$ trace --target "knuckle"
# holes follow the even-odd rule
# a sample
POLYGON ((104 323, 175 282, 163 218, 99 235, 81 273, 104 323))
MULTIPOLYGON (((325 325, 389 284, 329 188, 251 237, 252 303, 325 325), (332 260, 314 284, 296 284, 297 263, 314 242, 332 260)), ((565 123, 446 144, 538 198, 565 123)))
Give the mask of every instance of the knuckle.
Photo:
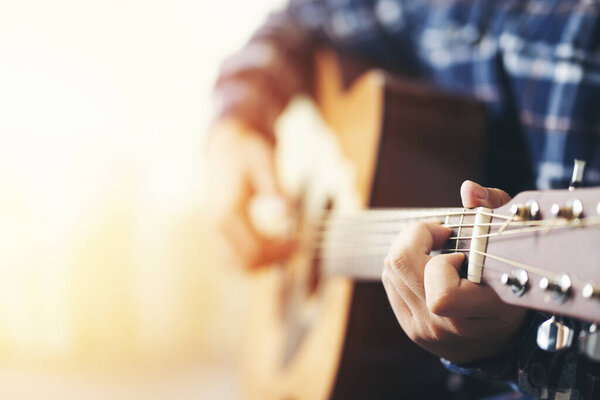
POLYGON ((393 259, 391 266, 391 270, 396 272, 401 273, 405 272, 409 270, 411 265, 410 258, 405 251, 400 251, 402 252, 397 253, 393 259))

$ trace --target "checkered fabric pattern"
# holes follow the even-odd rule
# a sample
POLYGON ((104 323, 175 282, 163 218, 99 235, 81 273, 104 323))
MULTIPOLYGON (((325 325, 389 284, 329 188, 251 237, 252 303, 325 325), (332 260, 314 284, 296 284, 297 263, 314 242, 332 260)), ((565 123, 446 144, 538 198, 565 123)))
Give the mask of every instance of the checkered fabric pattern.
MULTIPOLYGON (((494 151, 494 144, 514 140, 514 148, 522 149, 529 166, 515 190, 561 188, 568 185, 574 158, 587 160, 585 179, 588 185, 600 185, 600 4, 592 0, 292 0, 284 10, 271 16, 245 47, 225 62, 215 90, 218 117, 236 116, 267 135, 271 135, 274 121, 290 99, 310 87, 311 54, 317 44, 325 43, 362 61, 435 86, 445 91, 472 96, 485 103, 491 158, 496 165, 511 164, 512 150, 494 151)), ((533 328, 520 344, 517 383, 528 393, 544 399, 584 399, 589 389, 588 364, 575 353, 555 355, 542 354, 536 349, 533 328)), ((502 184, 503 169, 499 168, 492 182, 502 184)))

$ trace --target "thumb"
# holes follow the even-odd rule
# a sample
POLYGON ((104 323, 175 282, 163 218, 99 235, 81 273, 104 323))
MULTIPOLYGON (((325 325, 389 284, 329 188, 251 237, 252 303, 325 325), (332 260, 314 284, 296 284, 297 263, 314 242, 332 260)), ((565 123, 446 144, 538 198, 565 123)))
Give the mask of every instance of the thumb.
POLYGON ((479 207, 496 208, 502 206, 511 200, 510 196, 505 192, 499 189, 493 188, 486 188, 474 182, 468 180, 462 183, 460 191, 462 202, 464 207, 469 208, 479 207))

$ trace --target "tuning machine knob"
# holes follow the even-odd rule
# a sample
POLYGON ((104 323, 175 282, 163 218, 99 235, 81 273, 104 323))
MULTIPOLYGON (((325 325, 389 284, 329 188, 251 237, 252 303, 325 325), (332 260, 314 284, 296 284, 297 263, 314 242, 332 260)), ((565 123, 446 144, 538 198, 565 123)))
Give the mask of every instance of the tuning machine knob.
POLYGON ((534 220, 539 219, 540 215, 540 208, 538 203, 534 200, 530 200, 526 203, 518 203, 511 205, 510 211, 513 216, 521 220, 534 220))
POLYGON ((546 277, 541 278, 539 282, 539 288, 545 291, 549 291, 553 292, 555 300, 561 303, 563 303, 567 300, 570 295, 572 285, 570 277, 566 274, 561 274, 557 280, 551 280, 546 277))
POLYGON ((516 270, 509 273, 503 273, 500 278, 502 284, 506 286, 510 286, 513 292, 517 297, 521 297, 528 289, 528 275, 526 271, 522 270, 516 270))
POLYGON ((600 361, 600 330, 595 322, 589 326, 588 330, 581 330, 579 337, 579 346, 580 352, 584 354, 589 358, 594 361, 600 361))
POLYGON ((568 189, 571 191, 575 190, 577 187, 581 186, 583 182, 583 178, 585 167, 586 162, 582 160, 575 159, 574 162, 573 172, 571 182, 568 189))
POLYGON ((574 330, 568 326, 557 320, 555 316, 553 316, 544 322, 538 327, 537 336, 537 344, 540 349, 549 352, 557 352, 565 349, 571 346, 574 335, 574 330))
POLYGON ((592 299, 596 298, 596 299, 600 298, 600 289, 595 285, 591 283, 586 283, 582 290, 582 297, 586 298, 587 299, 592 299))
POLYGON ((551 213, 554 218, 563 218, 571 220, 572 219, 578 219, 583 216, 583 204, 579 199, 575 199, 568 202, 562 206, 556 203, 551 206, 551 213))

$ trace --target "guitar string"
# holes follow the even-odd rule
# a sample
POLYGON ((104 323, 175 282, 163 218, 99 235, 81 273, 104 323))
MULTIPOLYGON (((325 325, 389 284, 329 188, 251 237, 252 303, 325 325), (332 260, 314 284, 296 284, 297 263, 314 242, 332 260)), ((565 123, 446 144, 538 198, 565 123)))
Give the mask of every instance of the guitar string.
MULTIPOLYGON (((318 232, 325 232, 329 235, 336 230, 331 229, 333 225, 341 225, 340 222, 344 225, 345 232, 349 232, 348 224, 355 225, 350 228, 355 227, 364 233, 366 224, 371 221, 363 221, 362 218, 357 218, 356 214, 366 214, 367 218, 372 213, 391 213, 395 215, 399 213, 420 213, 422 209, 401 209, 399 210, 386 211, 384 210, 369 210, 357 211, 355 215, 348 215, 341 217, 337 216, 328 218, 315 224, 312 228, 318 232)), ((469 211, 463 210, 463 211, 436 213, 431 213, 427 214, 424 210, 424 214, 418 216, 389 218, 382 220, 382 223, 390 227, 402 228, 411 222, 422 221, 432 218, 441 217, 460 216, 461 220, 460 224, 451 227, 468 227, 462 223, 465 215, 475 215, 478 213, 488 216, 506 219, 507 220, 512 217, 475 210, 469 211)), ((312 235, 314 240, 320 241, 319 236, 312 235)), ((376 226, 372 223, 366 227, 371 227, 376 226)), ((384 231, 378 231, 383 233, 384 231)))
MULTIPOLYGON (((343 239, 349 242, 353 240, 361 240, 366 237, 377 237, 381 238, 388 237, 395 237, 401 230, 409 224, 409 222, 386 225, 385 228, 374 229, 378 228, 372 225, 368 226, 358 226, 351 229, 346 229, 342 231, 336 229, 322 230, 318 232, 318 234, 313 236, 313 240, 343 239)), ((504 222, 500 223, 482 223, 476 225, 472 223, 454 224, 441 224, 448 228, 470 228, 488 226, 488 227, 517 225, 521 226, 530 227, 533 225, 546 225, 548 221, 516 221, 508 225, 504 222)), ((448 239, 457 239, 457 237, 451 237, 448 239)), ((462 237, 458 239, 466 239, 462 237)))
MULTIPOLYGON (((526 269, 530 272, 537 275, 544 276, 550 279, 556 279, 560 274, 549 271, 545 271, 541 269, 532 266, 528 266, 521 263, 517 263, 523 268, 521 269, 526 269)), ((505 267, 499 267, 481 264, 472 262, 472 264, 483 268, 489 270, 500 272, 505 272, 510 270, 505 267)), ((469 252, 469 249, 446 249, 442 250, 442 254, 453 254, 459 252, 469 252)), ((339 268, 329 268, 326 272, 330 275, 335 275, 341 271, 343 275, 343 269, 339 268)), ((371 271, 359 271, 366 275, 371 271)), ((381 269, 383 269, 383 262, 381 262, 381 269)), ((504 259, 503 260, 511 261, 513 260, 504 259)), ((510 263, 506 264, 516 266, 510 263)), ((493 256, 489 254, 491 259, 493 256)), ((582 283, 582 281, 578 281, 578 283, 582 283)), ((382 271, 378 271, 379 273, 382 271)))
MULTIPOLYGON (((473 252, 486 256, 509 265, 515 266, 530 272, 547 278, 553 280, 557 280, 560 274, 539 268, 512 260, 473 249, 473 252)), ((358 258, 364 258, 368 257, 373 258, 380 258, 385 251, 390 247, 388 246, 384 247, 380 247, 378 253, 368 254, 364 253, 364 250, 360 255, 353 252, 349 254, 343 254, 329 255, 324 259, 324 257, 315 257, 317 259, 333 261, 332 260, 338 261, 345 258, 352 260, 356 260, 358 258)), ((571 278, 572 285, 577 288, 581 289, 587 283, 576 278, 571 278)), ((472 249, 443 249, 442 253, 463 252, 470 252, 472 249)), ((488 266, 483 267, 490 269, 500 271, 505 271, 505 269, 496 268, 488 266)), ((566 227, 567 225, 562 226, 566 227)))
MULTIPOLYGON (((555 220, 525 221, 515 220, 513 216, 507 216, 484 212, 479 213, 493 217, 506 219, 504 223, 466 224, 462 222, 465 215, 476 215, 478 211, 474 211, 452 212, 433 214, 424 214, 407 218, 403 218, 385 219, 378 225, 384 225, 389 228, 396 226, 400 228, 405 226, 413 220, 421 220, 436 217, 446 217, 446 221, 451 216, 461 216, 461 222, 457 224, 446 224, 451 228, 458 228, 459 232, 464 227, 487 226, 499 226, 504 227, 504 231, 472 236, 451 236, 448 240, 456 240, 457 244, 459 240, 469 240, 492 237, 510 234, 529 233, 552 230, 556 228, 574 228, 588 226, 600 226, 600 217, 590 217, 574 220, 555 220), (507 229, 512 226, 527 226, 520 229, 507 229)), ((352 245, 353 251, 348 254, 330 254, 326 257, 316 256, 315 259, 348 258, 353 259, 365 257, 378 257, 389 248, 391 241, 384 244, 370 243, 366 248, 367 250, 379 250, 371 255, 365 252, 365 246, 352 245), (362 251, 357 254, 357 248, 362 251)), ((473 249, 473 251, 509 265, 515 266, 549 279, 556 279, 559 274, 522 263, 473 249)), ((365 237, 365 223, 380 219, 384 216, 380 214, 378 219, 367 216, 367 218, 356 218, 356 215, 344 217, 344 219, 337 217, 326 220, 321 225, 321 229, 326 229, 327 226, 332 226, 342 220, 345 225, 362 225, 359 235, 365 237)), ((388 230, 375 232, 381 237, 397 236, 388 230)), ((572 279, 573 286, 582 286, 586 283, 577 279, 572 279)), ((317 245, 312 248, 320 251, 327 250, 328 246, 317 245)), ((462 249, 454 248, 453 252, 470 252, 472 249, 462 249)), ((353 236, 347 230, 342 234, 353 236)), ((483 268, 501 270, 488 266, 483 268)), ((329 231, 329 237, 336 231, 329 231)), ((333 248, 340 249, 339 245, 333 248)), ((398 211, 392 212, 397 215, 398 211)))
POLYGON ((442 218, 454 216, 467 216, 472 215, 474 216, 478 214, 493 217, 505 219, 510 219, 512 216, 476 210, 465 211, 430 213, 422 213, 419 211, 410 211, 413 209, 400 209, 398 210, 388 212, 394 216, 390 217, 385 215, 373 215, 369 214, 379 212, 375 210, 370 210, 362 212, 349 212, 348 214, 341 216, 336 215, 328 218, 317 224, 322 226, 326 226, 334 224, 363 223, 373 221, 381 220, 384 222, 405 221, 411 219, 424 219, 442 218), (409 214, 413 212, 413 216, 402 216, 399 214, 409 214), (363 216, 362 213, 370 213, 363 216))
MULTIPOLYGON (((564 226, 565 222, 569 226, 576 226, 580 224, 585 226, 590 221, 600 220, 600 216, 592 216, 594 217, 581 218, 573 220, 559 219, 540 220, 536 221, 509 220, 505 222, 491 223, 483 223, 475 225, 475 223, 441 224, 449 228, 460 228, 490 226, 506 226, 506 228, 517 225, 529 227, 539 225, 547 227, 564 226)), ((352 234, 356 231, 364 232, 370 230, 370 234, 397 232, 397 228, 401 228, 411 223, 421 220, 420 218, 411 218, 403 222, 374 224, 367 225, 364 223, 356 222, 354 227, 344 227, 344 231, 331 228, 329 229, 325 228, 318 230, 322 233, 329 235, 348 235, 352 234), (389 229, 380 228, 382 226, 389 229), (378 231, 374 228, 379 228, 378 231)))
MULTIPOLYGON (((479 254, 484 256, 509 265, 517 267, 530 272, 534 274, 539 275, 545 277, 549 279, 556 280, 561 274, 545 270, 544 269, 526 264, 488 253, 473 249, 473 251, 479 254)), ((575 287, 582 290, 587 283, 577 278, 570 277, 572 287, 575 287)))
MULTIPOLYGON (((541 231, 545 233, 548 224, 553 230, 564 228, 577 228, 595 226, 600 226, 600 217, 589 217, 580 219, 576 222, 573 222, 565 220, 561 222, 554 220, 546 220, 544 224, 537 224, 540 226, 534 226, 518 229, 505 229, 504 231, 470 236, 450 236, 447 240, 470 240, 519 234, 532 233, 541 231)), ((321 240, 316 240, 317 246, 306 246, 311 248, 315 248, 320 250, 335 249, 346 247, 365 249, 372 247, 391 245, 392 239, 400 232, 394 233, 380 233, 365 235, 363 232, 353 234, 347 233, 346 236, 354 236, 351 241, 349 238, 342 236, 344 245, 339 243, 331 244, 329 240, 340 239, 332 235, 326 236, 321 240), (376 234, 380 239, 386 238, 391 239, 379 242, 374 240, 364 245, 364 240, 359 240, 365 237, 371 237, 376 234)))
MULTIPOLYGON (((472 250, 479 254, 490 258, 505 264, 525 270, 530 273, 556 281, 561 274, 545 270, 541 268, 526 264, 517 261, 502 257, 493 255, 489 253, 476 250, 472 250)), ((577 289, 582 289, 588 283, 576 278, 570 277, 572 286, 577 289)), ((486 269, 501 272, 509 271, 508 268, 497 267, 475 263, 475 265, 481 266, 485 271, 486 269)), ((335 275, 344 274, 343 270, 339 268, 329 268, 327 271, 328 275, 335 275)), ((470 252, 470 249, 447 249, 445 254, 449 254, 457 252, 470 252)), ((359 271, 358 275, 368 276, 370 271, 359 271)), ((381 267, 383 269, 383 261, 381 267)), ((343 256, 338 258, 344 258, 343 256)))

